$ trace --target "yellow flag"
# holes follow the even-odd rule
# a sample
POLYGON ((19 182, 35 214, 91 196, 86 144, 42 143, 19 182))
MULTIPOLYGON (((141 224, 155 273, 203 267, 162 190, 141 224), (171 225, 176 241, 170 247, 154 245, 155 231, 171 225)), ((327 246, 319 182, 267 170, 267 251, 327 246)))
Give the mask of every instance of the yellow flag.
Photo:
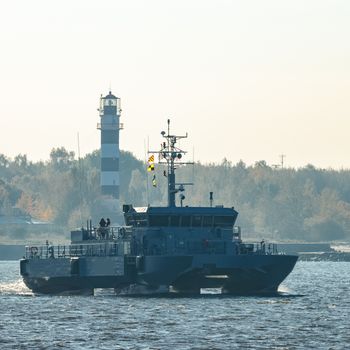
POLYGON ((148 160, 149 163, 153 163, 154 161, 154 155, 151 155, 148 160))

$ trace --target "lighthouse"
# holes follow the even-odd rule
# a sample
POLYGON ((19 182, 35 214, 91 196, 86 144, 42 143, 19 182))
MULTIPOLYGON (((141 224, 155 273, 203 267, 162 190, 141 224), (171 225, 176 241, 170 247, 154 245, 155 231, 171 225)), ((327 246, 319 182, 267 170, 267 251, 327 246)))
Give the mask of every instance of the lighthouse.
POLYGON ((110 90, 109 94, 104 97, 101 94, 99 111, 100 115, 100 122, 97 127, 97 128, 101 130, 101 172, 100 177, 101 193, 104 198, 104 205, 108 211, 115 212, 120 212, 119 195, 119 157, 120 153, 119 148, 119 130, 123 129, 123 126, 120 122, 120 115, 121 111, 120 104, 120 98, 113 95, 110 90))

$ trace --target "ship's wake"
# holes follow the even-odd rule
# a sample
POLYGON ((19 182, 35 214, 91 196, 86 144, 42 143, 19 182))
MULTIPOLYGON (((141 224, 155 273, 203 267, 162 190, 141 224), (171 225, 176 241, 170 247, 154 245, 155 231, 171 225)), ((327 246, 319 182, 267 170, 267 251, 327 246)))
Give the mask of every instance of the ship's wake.
POLYGON ((116 295, 123 296, 153 296, 169 294, 169 287, 165 286, 160 286, 156 288, 150 288, 147 286, 139 284, 131 284, 129 286, 115 290, 116 295))
POLYGON ((1 282, 0 285, 0 295, 16 295, 31 296, 33 295, 32 291, 25 286, 24 282, 20 279, 17 279, 19 280, 8 282, 1 282))

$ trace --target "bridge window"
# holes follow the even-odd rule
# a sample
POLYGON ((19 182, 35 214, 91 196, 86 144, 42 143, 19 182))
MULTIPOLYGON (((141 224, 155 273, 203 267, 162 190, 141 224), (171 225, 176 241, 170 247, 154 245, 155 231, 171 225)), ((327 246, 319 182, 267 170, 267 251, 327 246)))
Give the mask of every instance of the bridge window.
POLYGON ((149 218, 149 222, 150 226, 168 226, 169 222, 169 217, 165 215, 150 215, 149 218))
POLYGON ((202 221, 202 216, 196 215, 195 214, 192 218, 192 226, 195 227, 201 227, 202 221))
POLYGON ((170 216, 170 226, 179 226, 180 224, 180 217, 178 216, 170 216))
POLYGON ((203 216, 203 226, 206 227, 211 227, 213 224, 213 217, 211 216, 203 216))
POLYGON ((144 226, 142 227, 147 226, 147 216, 144 214, 135 214, 131 216, 127 216, 125 222, 126 220, 126 225, 129 225, 137 227, 144 226))
POLYGON ((214 219, 214 226, 233 226, 234 218, 233 216, 215 216, 214 219))
POLYGON ((186 226, 190 226, 191 222, 191 217, 189 216, 182 216, 181 219, 181 226, 186 227, 186 226))

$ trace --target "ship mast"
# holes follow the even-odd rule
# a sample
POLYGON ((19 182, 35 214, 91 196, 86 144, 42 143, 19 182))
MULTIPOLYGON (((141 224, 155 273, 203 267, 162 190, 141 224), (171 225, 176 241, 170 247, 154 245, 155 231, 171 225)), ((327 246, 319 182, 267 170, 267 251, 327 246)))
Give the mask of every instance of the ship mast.
MULTIPOLYGON (((185 136, 174 135, 170 134, 170 119, 167 120, 168 127, 167 134, 164 130, 160 133, 166 141, 161 144, 161 151, 150 151, 147 153, 154 153, 159 155, 159 164, 165 164, 167 167, 167 171, 164 171, 164 176, 167 176, 168 184, 168 207, 176 207, 176 200, 175 195, 179 192, 184 192, 184 186, 189 185, 193 185, 193 183, 176 183, 176 179, 175 172, 178 165, 193 164, 193 162, 182 162, 181 159, 187 152, 177 147, 176 144, 179 139, 188 138, 187 132, 185 136)), ((182 202, 186 197, 181 193, 181 205, 182 207, 182 202)))

